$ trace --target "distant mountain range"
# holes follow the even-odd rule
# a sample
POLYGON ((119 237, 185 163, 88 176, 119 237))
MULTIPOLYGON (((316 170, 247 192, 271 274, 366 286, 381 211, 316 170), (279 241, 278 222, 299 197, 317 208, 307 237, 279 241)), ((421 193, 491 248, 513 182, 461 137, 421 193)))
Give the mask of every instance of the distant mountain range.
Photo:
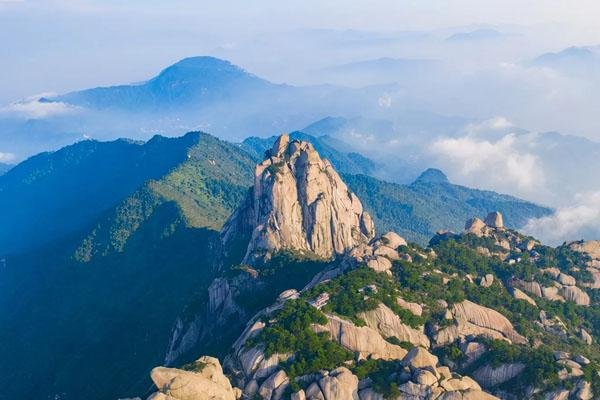
POLYGON ((500 210, 507 218, 509 228, 518 228, 526 224, 530 218, 538 218, 550 214, 552 210, 514 197, 490 191, 482 191, 450 183, 442 171, 435 169, 427 169, 410 185, 403 185, 387 182, 363 175, 344 175, 344 179, 348 185, 363 201, 367 210, 371 213, 377 227, 381 231, 394 230, 415 243, 426 244, 436 231, 447 229, 459 233, 464 227, 464 222, 471 215, 481 215, 491 210, 500 210))
MULTIPOLYGON (((572 194, 597 191, 595 172, 600 166, 600 143, 586 138, 554 132, 531 132, 509 124, 503 127, 495 126, 486 126, 490 121, 472 125, 465 129, 448 133, 435 127, 438 122, 441 127, 444 122, 431 120, 431 125, 424 131, 414 134, 419 129, 409 119, 403 124, 384 119, 357 117, 353 118, 327 117, 305 127, 300 130, 316 137, 324 136, 345 143, 345 152, 358 152, 378 162, 383 167, 376 170, 375 176, 388 181, 408 184, 417 178, 422 171, 432 166, 442 169, 453 179, 469 186, 476 185, 481 188, 498 190, 488 183, 495 177, 483 168, 471 177, 464 171, 462 162, 468 163, 468 159, 456 154, 431 154, 432 145, 441 141, 466 144, 483 149, 489 146, 496 147, 502 152, 497 155, 513 156, 518 154, 534 161, 541 179, 535 182, 539 189, 526 195, 528 199, 551 205, 572 203, 572 194), (583 159, 588 168, 581 168, 583 159), (515 143, 506 149, 506 143, 515 143)), ((508 186, 504 191, 514 194, 508 186)), ((459 121, 454 121, 454 126, 460 125, 459 121)))
MULTIPOLYGON (((324 141, 336 140, 335 147, 356 158, 354 152, 375 161, 376 166, 368 171, 353 168, 349 173, 365 173, 390 182, 409 184, 426 168, 435 167, 444 171, 454 182, 507 193, 555 207, 569 204, 574 193, 595 192, 593 172, 600 146, 591 140, 562 134, 534 133, 512 126, 509 120, 506 129, 489 128, 484 135, 470 135, 470 130, 485 126, 486 121, 474 121, 459 115, 445 116, 428 111, 406 95, 409 82, 378 85, 361 88, 349 88, 335 85, 295 86, 273 83, 258 77, 226 61, 211 57, 192 57, 173 64, 145 82, 79 91, 66 94, 24 100, 0 111, 0 151, 14 153, 19 161, 25 154, 38 153, 40 149, 58 149, 66 145, 91 138, 102 139, 128 137, 148 139, 156 134, 174 136, 193 130, 204 130, 231 141, 241 141, 248 136, 265 137, 283 132, 301 131, 324 141), (535 164, 531 169, 535 172, 534 189, 525 188, 517 182, 500 179, 483 166, 477 171, 463 168, 464 158, 454 152, 433 152, 435 144, 448 139, 468 142, 474 150, 497 147, 511 157, 523 157, 535 164), (587 160, 588 168, 580 168, 581 159, 587 160)), ((407 61, 403 59, 366 59, 351 67, 377 74, 377 68, 393 70, 407 61)), ((68 220, 63 227, 45 226, 42 231, 70 229, 68 220)), ((13 240, 17 240, 21 233, 16 232, 13 240)), ((362 160, 354 159, 353 164, 360 164, 362 160)), ((428 79, 430 85, 438 86, 428 79)))
MULTIPOLYGON (((431 59, 377 58, 331 66, 333 78, 349 81, 341 83, 360 86, 357 76, 376 77, 375 85, 359 88, 331 85, 295 86, 270 82, 224 60, 212 57, 190 57, 182 60, 164 69, 153 78, 139 83, 88 89, 60 95, 49 95, 22 100, 0 108, 0 152, 14 153, 18 160, 47 149, 56 150, 77 141, 92 138, 103 140, 130 137, 146 140, 155 135, 174 136, 193 130, 205 130, 230 141, 240 141, 249 136, 263 137, 299 130, 317 137, 328 136, 347 143, 349 152, 359 152, 386 166, 384 174, 377 176, 399 183, 411 182, 427 167, 433 166, 443 169, 453 180, 474 185, 474 180, 460 180, 461 168, 452 169, 452 157, 438 159, 429 150, 437 140, 458 137, 483 121, 463 116, 464 112, 455 112, 450 116, 433 112, 437 100, 461 104, 463 99, 451 100, 458 75, 431 59), (433 87, 442 91, 436 97, 427 88, 433 87)), ((570 167, 581 159, 577 154, 598 146, 592 141, 565 135, 560 138, 541 133, 519 145, 519 151, 530 153, 544 167, 537 170, 547 174, 548 192, 518 193, 531 200, 547 202, 553 206, 565 204, 565 197, 588 190, 589 181, 579 177, 581 171, 570 167), (560 153, 557 158, 547 159, 545 153, 560 153), (561 151, 565 144, 575 151, 561 151), (536 145, 541 141, 549 143, 547 147, 536 145), (560 189, 568 181, 568 190, 560 189)), ((568 49, 540 56, 530 64, 554 69, 578 80, 598 71, 598 47, 588 46, 568 49)), ((511 126, 504 134, 517 133, 516 141, 521 141, 526 130, 511 126)), ((485 188, 516 194, 507 186, 485 188)), ((492 112, 504 112, 501 105, 492 112)), ((510 100, 511 108, 519 104, 510 100)), ((595 169, 591 165, 584 173, 595 169)), ((497 132, 492 132, 495 141, 497 132)))
MULTIPOLYGON (((131 137, 147 139, 154 134, 178 135, 191 130, 206 130, 220 137, 231 140, 240 140, 251 135, 265 136, 298 129, 327 116, 336 115, 350 118, 359 115, 371 115, 426 121, 444 118, 428 112, 416 112, 404 102, 389 100, 402 89, 394 83, 357 88, 330 85, 296 86, 273 83, 258 77, 226 61, 212 57, 189 57, 169 66, 152 79, 139 83, 88 89, 55 96, 34 97, 16 102, 0 109, 0 150, 16 154, 19 159, 49 149, 57 149, 82 138, 113 139, 119 137, 131 137)), ((452 119, 444 120, 444 127, 453 126, 452 119)), ((404 61, 391 61, 391 69, 404 61)), ((415 71, 421 68, 417 65, 409 68, 415 71)), ((390 64, 385 59, 376 63, 390 64)))
POLYGON ((121 111, 140 112, 147 110, 155 110, 166 107, 170 110, 180 107, 210 105, 214 103, 230 101, 237 96, 243 96, 249 92, 255 94, 266 91, 271 94, 277 90, 286 90, 286 85, 276 85, 257 77, 226 61, 211 57, 190 57, 182 60, 166 68, 155 77, 145 82, 137 84, 103 87, 74 92, 48 99, 48 101, 64 102, 83 107, 94 109, 113 109, 121 111))
POLYGON ((484 40, 501 38, 504 34, 496 29, 486 28, 482 28, 467 32, 462 32, 456 33, 448 37, 446 40, 452 42, 466 41, 479 40, 484 40))
POLYGON ((532 65, 540 67, 545 67, 554 69, 566 75, 575 77, 579 79, 587 79, 600 77, 600 46, 574 46, 555 52, 545 53, 537 57, 532 61, 532 65))
MULTIPOLYGON (((212 57, 191 57, 171 65, 149 80, 141 83, 90 89, 59 95, 28 99, 3 109, 0 113, 0 151, 14 153, 18 159, 44 149, 56 149, 86 138, 111 139, 118 137, 149 138, 156 134, 171 136, 194 130, 208 131, 224 139, 240 141, 249 136, 263 137, 298 130, 316 137, 327 136, 345 144, 345 153, 359 153, 377 161, 379 167, 376 176, 392 182, 410 183, 425 169, 432 166, 442 169, 455 181, 474 185, 487 180, 462 179, 462 167, 452 165, 452 155, 430 153, 432 143, 449 138, 458 138, 480 122, 459 116, 445 116, 428 111, 412 98, 406 97, 407 89, 418 77, 413 78, 409 69, 420 75, 424 63, 438 69, 438 61, 423 59, 369 59, 339 67, 347 70, 332 75, 346 76, 353 71, 375 76, 402 75, 403 82, 355 88, 331 85, 297 86, 273 83, 258 77, 226 61, 212 57)), ((517 192, 518 187, 506 185, 486 187, 557 206, 566 203, 565 197, 588 190, 589 180, 581 177, 594 170, 593 165, 583 170, 573 167, 581 158, 576 154, 593 153, 598 146, 592 141, 567 135, 547 134, 526 135, 527 131, 510 125, 508 129, 489 132, 484 140, 481 136, 466 139, 503 145, 498 134, 515 134, 509 141, 519 142, 518 151, 539 162, 547 188, 532 193, 517 192)), ((539 62, 550 63, 556 57, 581 58, 581 54, 597 51, 593 46, 554 55, 542 56, 539 62)), ((431 75, 425 74, 428 85, 434 85, 431 75)), ((592 164, 596 158, 584 157, 592 164)), ((385 82, 396 81, 385 77, 385 82)))
POLYGON ((155 138, 145 143, 126 140, 118 140, 110 142, 83 141, 50 153, 41 153, 16 166, 0 178, 0 214, 5 223, 0 231, 0 255, 16 252, 32 246, 42 246, 60 238, 78 232, 148 180, 159 178, 179 163, 186 159, 186 150, 193 142, 189 135, 178 139, 155 138))

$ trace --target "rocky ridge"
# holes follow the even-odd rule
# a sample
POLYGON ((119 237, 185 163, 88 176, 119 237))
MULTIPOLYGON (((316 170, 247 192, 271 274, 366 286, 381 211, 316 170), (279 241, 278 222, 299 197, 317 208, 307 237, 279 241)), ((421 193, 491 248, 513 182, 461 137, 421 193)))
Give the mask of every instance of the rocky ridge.
MULTIPOLYGON (((593 377, 598 375, 597 336, 558 315, 554 308, 541 308, 559 301, 594 310, 597 305, 587 291, 592 290, 594 275, 581 275, 582 268, 596 269, 600 264, 593 244, 576 243, 554 250, 505 227, 500 212, 492 212, 483 220, 475 217, 467 222, 464 233, 440 232, 425 249, 409 243, 392 231, 377 238, 367 215, 341 181, 306 143, 291 142, 284 136, 280 138, 257 169, 255 185, 242 207, 234 214, 222 232, 225 245, 242 236, 249 243, 241 259, 246 276, 261 276, 262 266, 268 266, 280 251, 292 250, 301 256, 308 254, 332 261, 300 290, 283 290, 275 302, 252 317, 224 359, 227 383, 219 376, 204 388, 202 371, 177 373, 171 369, 156 369, 152 376, 159 391, 155 396, 169 396, 176 399, 378 399, 475 399, 557 398, 593 399, 593 377), (163 378, 154 380, 154 375, 195 381, 186 385, 192 392, 177 392, 163 378), (345 226, 340 230, 324 227, 335 214, 345 226), (524 312, 525 320, 516 318, 518 312, 524 312), (288 220, 294 227, 280 226, 288 220), (215 396, 216 384, 222 393, 215 396), (494 298, 505 303, 500 308, 494 298), (325 346, 325 351, 310 346, 325 346)), ((207 306, 218 315, 237 310, 236 292, 242 283, 222 278, 214 284, 207 306)), ((201 357, 196 364, 203 365, 207 360, 201 357)))
MULTIPOLYGON (((200 343, 215 337, 214 333, 226 326, 230 332, 241 331, 245 323, 257 310, 235 300, 245 294, 252 297, 254 293, 265 290, 273 276, 263 278, 260 267, 271 260, 273 256, 284 252, 300 257, 326 262, 368 243, 374 237, 374 227, 370 216, 363 208, 361 202, 346 186, 328 160, 322 159, 310 143, 290 139, 289 135, 285 134, 278 138, 271 149, 266 152, 264 160, 255 167, 254 184, 241 204, 226 222, 221 232, 223 258, 220 262, 226 270, 231 264, 243 272, 233 277, 218 277, 209 287, 193 317, 179 317, 176 322, 165 360, 167 364, 173 363, 200 343)), ((315 275, 307 273, 295 283, 304 286, 307 282, 302 281, 315 275)), ((285 271, 280 271, 281 280, 285 279, 285 271)))

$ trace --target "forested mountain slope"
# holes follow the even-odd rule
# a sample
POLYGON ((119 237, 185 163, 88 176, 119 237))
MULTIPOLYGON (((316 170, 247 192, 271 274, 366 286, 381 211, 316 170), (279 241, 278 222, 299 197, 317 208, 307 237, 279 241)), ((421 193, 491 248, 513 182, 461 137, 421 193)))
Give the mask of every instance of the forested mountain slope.
MULTIPOLYGON (((348 188, 328 161, 321 159, 312 145, 284 136, 280 137, 257 166, 255 185, 221 231, 223 251, 229 252, 231 243, 247 243, 246 247, 236 248, 238 263, 229 264, 210 286, 204 304, 194 309, 197 315, 178 325, 179 344, 195 339, 198 352, 212 349, 202 339, 220 342, 221 361, 205 355, 179 368, 155 367, 150 374, 157 390, 149 399, 198 399, 214 397, 225 399, 360 399, 459 399, 482 400, 505 399, 592 399, 600 390, 600 296, 600 242, 574 242, 554 248, 506 227, 501 212, 489 212, 485 219, 469 218, 460 233, 440 232, 424 247, 408 242, 394 231, 378 235, 359 198, 348 188), (227 336, 217 335, 226 327, 227 336), (297 274, 301 265, 303 276, 297 274)), ((430 170, 422 179, 443 182, 441 174, 430 170)))

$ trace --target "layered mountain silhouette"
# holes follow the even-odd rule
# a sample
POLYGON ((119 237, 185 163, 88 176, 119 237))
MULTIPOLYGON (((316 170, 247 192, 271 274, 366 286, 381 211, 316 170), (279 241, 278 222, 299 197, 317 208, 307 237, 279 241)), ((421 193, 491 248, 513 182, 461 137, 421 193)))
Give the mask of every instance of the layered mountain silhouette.
POLYGON ((249 92, 254 95, 262 91, 273 91, 286 88, 285 86, 272 84, 249 73, 227 61, 211 57, 191 57, 182 60, 166 68, 155 77, 145 82, 137 84, 97 88, 69 93, 49 100, 57 101, 95 109, 105 109, 110 108, 124 111, 139 112, 143 110, 164 108, 171 109, 178 107, 210 105, 215 102, 230 101, 236 97, 249 92))
POLYGON ((193 134, 177 139, 155 138, 145 143, 126 140, 109 142, 83 141, 51 153, 41 153, 16 166, 8 173, 0 177, 0 199, 2 218, 6 223, 0 233, 0 254, 14 253, 24 249, 43 245, 81 230, 149 179, 158 179, 187 158, 186 152, 194 143, 193 134))
MULTIPOLYGON (((273 83, 258 77, 227 61, 212 57, 200 56, 184 59, 164 69, 151 79, 137 83, 87 89, 64 94, 27 100, 27 107, 32 109, 51 108, 62 112, 49 113, 42 118, 14 113, 3 113, 0 117, 0 149, 16 154, 19 159, 46 150, 59 148, 83 137, 92 137, 105 140, 124 136, 145 139, 156 133, 174 135, 201 128, 228 140, 239 140, 251 135, 271 135, 300 128, 329 115, 352 116, 366 114, 392 113, 406 117, 409 113, 402 108, 402 102, 381 108, 380 97, 398 90, 397 85, 391 84, 354 88, 332 85, 297 86, 273 83)), ((422 111, 419 121, 442 119, 450 124, 452 119, 422 111)))
POLYGON ((559 72, 569 76, 575 76, 581 79, 588 79, 598 77, 598 66, 600 66, 600 46, 591 46, 581 47, 573 46, 557 52, 553 52, 545 53, 535 58, 530 64, 540 67, 552 68, 559 72))

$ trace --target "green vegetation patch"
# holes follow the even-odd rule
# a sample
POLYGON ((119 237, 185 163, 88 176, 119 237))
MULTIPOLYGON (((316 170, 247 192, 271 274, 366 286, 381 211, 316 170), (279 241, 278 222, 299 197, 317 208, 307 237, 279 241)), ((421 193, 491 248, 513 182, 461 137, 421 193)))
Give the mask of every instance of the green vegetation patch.
POLYGON ((190 363, 186 364, 181 367, 182 370, 196 372, 201 372, 207 365, 206 363, 199 360, 197 360, 190 363))
POLYGON ((387 399, 395 399, 401 395, 398 385, 403 383, 399 377, 403 367, 401 361, 382 360, 368 359, 360 362, 352 368, 352 372, 360 379, 370 378, 372 381, 372 389, 381 394, 387 399))
POLYGON ((311 299, 325 292, 329 294, 330 298, 329 302, 323 307, 323 311, 334 313, 349 319, 359 326, 364 325, 364 321, 360 320, 358 314, 375 309, 380 303, 384 304, 400 317, 403 323, 416 328, 424 324, 425 318, 416 316, 409 311, 399 306, 396 301, 400 294, 395 282, 385 274, 376 272, 369 268, 362 266, 330 281, 318 285, 303 295, 304 299, 311 299))
POLYGON ((530 385, 547 389, 555 387, 559 384, 558 372, 562 367, 556 363, 552 352, 549 347, 543 345, 535 349, 529 346, 515 345, 502 340, 493 340, 481 338, 481 341, 485 344, 487 351, 476 361, 469 368, 465 373, 470 373, 483 365, 488 364, 493 368, 496 368, 503 364, 510 363, 523 363, 525 367, 524 371, 509 381, 500 386, 505 386, 513 391, 516 388, 524 388, 530 385))
POLYGON ((331 370, 354 358, 354 354, 331 340, 326 332, 317 333, 312 329, 313 324, 327 324, 327 319, 323 313, 311 306, 303 300, 288 300, 281 310, 277 311, 273 317, 276 321, 263 329, 257 336, 246 343, 249 347, 259 344, 265 345, 265 353, 267 357, 277 353, 293 353, 294 355, 289 361, 285 362, 282 366, 290 378, 317 372, 324 369, 331 370))

